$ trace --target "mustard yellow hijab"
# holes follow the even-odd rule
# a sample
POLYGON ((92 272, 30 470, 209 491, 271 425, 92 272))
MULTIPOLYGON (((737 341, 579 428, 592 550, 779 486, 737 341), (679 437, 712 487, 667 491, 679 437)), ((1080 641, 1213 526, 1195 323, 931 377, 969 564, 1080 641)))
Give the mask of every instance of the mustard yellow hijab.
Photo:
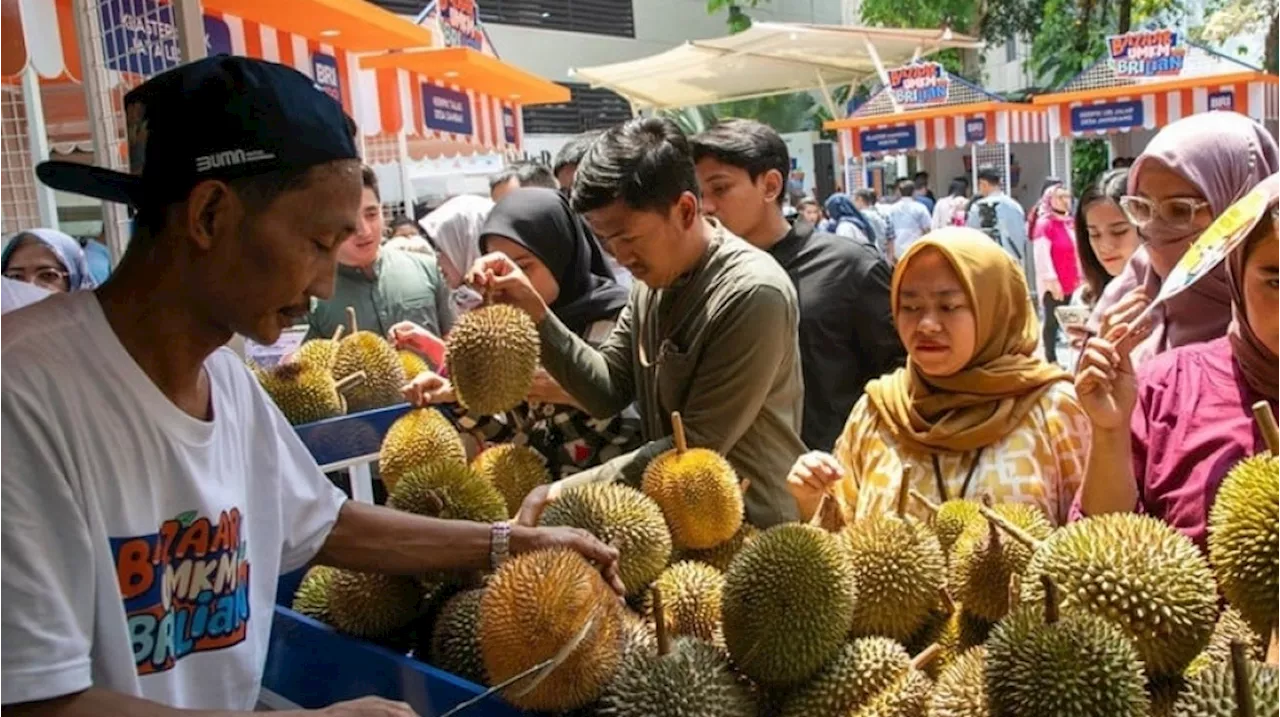
POLYGON ((949 376, 926 376, 909 357, 906 367, 868 383, 866 390, 870 403, 896 440, 921 452, 947 451, 966 452, 996 443, 1015 429, 1054 382, 1071 380, 1065 371, 1033 356, 1041 329, 1029 303, 1027 285, 1020 267, 996 242, 975 229, 953 227, 933 231, 912 245, 898 263, 892 279, 891 298, 895 321, 898 317, 900 282, 913 258, 930 249, 939 251, 950 263, 960 279, 976 319, 976 352, 961 371, 949 376))

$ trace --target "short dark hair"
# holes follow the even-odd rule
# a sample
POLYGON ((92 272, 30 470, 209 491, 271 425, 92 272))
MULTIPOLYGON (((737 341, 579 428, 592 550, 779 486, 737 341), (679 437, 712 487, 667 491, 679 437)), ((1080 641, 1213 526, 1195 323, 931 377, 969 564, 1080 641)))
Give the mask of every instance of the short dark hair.
POLYGON ((582 214, 621 201, 633 210, 666 212, 686 191, 700 197, 694 165, 688 139, 672 120, 662 117, 650 117, 630 120, 605 132, 589 149, 578 166, 572 194, 573 208, 582 214))
POLYGON ((913 175, 913 179, 917 181, 923 179, 926 184, 930 176, 929 172, 922 170, 917 172, 913 175))
POLYGON ((521 187, 540 187, 554 189, 559 189, 558 184, 550 169, 539 163, 528 161, 518 161, 509 165, 490 179, 490 186, 491 190, 516 178, 521 187))
POLYGON ((380 203, 381 202, 380 189, 379 189, 377 176, 373 169, 367 165, 362 165, 361 174, 363 187, 371 190, 380 203))
POLYGON ((866 188, 861 188, 854 191, 852 197, 860 199, 870 206, 876 205, 877 197, 873 189, 866 188))
MULTIPOLYGON (((746 119, 727 119, 691 138, 690 143, 694 164, 706 158, 711 158, 724 164, 745 170, 752 181, 770 170, 779 171, 784 187, 790 172, 790 158, 785 142, 776 130, 758 121, 746 119)), ((779 192, 777 199, 779 206, 784 200, 784 192, 779 192)))
POLYGON ((389 229, 393 232, 398 228, 402 226, 409 226, 413 227, 416 233, 421 234, 421 228, 414 220, 403 214, 397 214, 392 220, 389 225, 389 229))
POLYGON ((964 196, 967 192, 969 183, 966 177, 956 177, 950 182, 948 193, 949 196, 964 196))
POLYGON ((552 168, 553 174, 558 174, 564 168, 568 166, 575 166, 581 163, 583 157, 592 144, 603 134, 605 130, 591 130, 576 135, 563 145, 557 153, 553 161, 552 168))
POLYGON ((909 197, 915 193, 915 185, 913 181, 909 180, 902 180, 897 185, 897 191, 901 197, 909 197))
POLYGON ((997 168, 990 166, 983 166, 978 169, 977 176, 978 180, 983 181, 999 186, 1001 185, 1002 181, 1001 175, 997 168))

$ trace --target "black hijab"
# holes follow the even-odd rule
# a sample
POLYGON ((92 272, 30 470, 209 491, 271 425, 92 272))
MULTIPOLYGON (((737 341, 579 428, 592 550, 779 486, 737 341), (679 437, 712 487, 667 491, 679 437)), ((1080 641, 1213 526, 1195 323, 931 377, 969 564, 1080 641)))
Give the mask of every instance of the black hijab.
POLYGON ((499 236, 517 243, 537 257, 549 270, 559 283, 559 296, 548 308, 573 332, 581 336, 593 322, 614 318, 628 301, 628 290, 617 283, 605 260, 597 240, 559 191, 542 188, 519 188, 511 191, 494 206, 481 230, 480 249, 487 254, 489 236, 499 236))

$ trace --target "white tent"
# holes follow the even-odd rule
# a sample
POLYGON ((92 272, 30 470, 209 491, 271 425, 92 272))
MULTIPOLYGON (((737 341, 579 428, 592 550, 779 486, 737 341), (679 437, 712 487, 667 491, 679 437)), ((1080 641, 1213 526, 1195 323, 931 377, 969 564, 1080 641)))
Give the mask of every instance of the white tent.
POLYGON ((906 64, 914 59, 948 48, 975 49, 983 45, 977 39, 943 30, 899 29, 844 26, 767 23, 761 22, 738 34, 707 40, 691 41, 667 51, 632 61, 572 70, 571 75, 596 87, 605 87, 627 98, 635 108, 656 109, 699 105, 820 88, 830 103, 829 87, 852 84, 875 74, 887 82, 886 69, 906 64))

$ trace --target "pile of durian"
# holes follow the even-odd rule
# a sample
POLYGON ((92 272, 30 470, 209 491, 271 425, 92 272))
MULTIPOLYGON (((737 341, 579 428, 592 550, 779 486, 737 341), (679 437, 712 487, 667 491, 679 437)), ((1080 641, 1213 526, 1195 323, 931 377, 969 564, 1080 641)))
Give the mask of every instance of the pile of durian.
MULTIPOLYGON (((1280 708, 1278 671, 1264 662, 1269 639, 1274 649, 1280 569, 1280 480, 1277 459, 1267 453, 1244 460, 1226 477, 1211 513, 1208 557, 1179 532, 1151 517, 1126 513, 1091 517, 1055 530, 1036 507, 955 499, 935 506, 919 495, 900 494, 896 512, 860 519, 833 532, 794 522, 760 532, 742 521, 742 486, 723 456, 685 445, 676 415, 676 447, 651 462, 639 487, 592 483, 568 489, 546 508, 540 523, 581 527, 619 549, 625 603, 583 557, 560 549, 518 555, 491 575, 394 578, 314 567, 297 593, 293 608, 350 634, 389 644, 482 686, 512 681, 499 694, 518 708, 538 712, 615 717, 988 717, 1276 716, 1280 708), (909 499, 928 507, 928 520, 906 514, 909 499)), ((550 480, 537 453, 520 446, 493 446, 468 465, 453 427, 438 412, 426 408, 406 415, 385 438, 381 467, 395 508, 430 515, 490 521, 512 518, 529 489, 550 480)))

